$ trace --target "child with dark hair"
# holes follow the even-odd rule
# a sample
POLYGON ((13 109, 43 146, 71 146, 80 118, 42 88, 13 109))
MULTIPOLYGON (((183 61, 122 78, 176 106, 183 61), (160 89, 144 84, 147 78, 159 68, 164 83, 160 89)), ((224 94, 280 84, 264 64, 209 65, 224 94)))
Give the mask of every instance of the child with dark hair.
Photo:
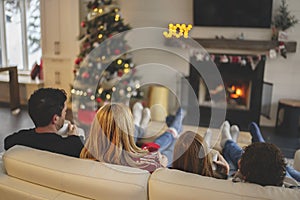
POLYGON ((282 186, 283 184, 287 186, 292 186, 290 185, 298 186, 297 182, 291 179, 287 179, 285 175, 289 173, 286 172, 286 165, 284 157, 279 148, 273 144, 265 143, 263 138, 256 123, 251 123, 249 127, 250 132, 252 137, 252 143, 243 149, 237 145, 237 143, 233 140, 229 130, 229 123, 225 121, 222 127, 221 143, 220 143, 224 157, 230 165, 232 171, 237 171, 234 175, 233 181, 242 181, 259 184, 263 186, 271 185, 272 186, 282 186))

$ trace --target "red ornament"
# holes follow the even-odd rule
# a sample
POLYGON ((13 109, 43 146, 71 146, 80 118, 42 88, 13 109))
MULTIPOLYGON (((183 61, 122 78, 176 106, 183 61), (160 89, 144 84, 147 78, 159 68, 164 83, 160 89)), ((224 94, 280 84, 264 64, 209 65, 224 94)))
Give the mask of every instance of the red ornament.
POLYGON ((119 70, 117 73, 118 77, 122 77, 123 73, 123 71, 119 70))
POLYGON ((101 103, 103 101, 99 96, 97 99, 96 97, 96 101, 99 103, 101 103))
POLYGON ((85 21, 82 21, 81 23, 81 27, 85 28, 84 27, 86 26, 85 21))
POLYGON ((75 59, 75 64, 79 65, 83 59, 82 58, 79 58, 75 59))
POLYGON ((90 75, 88 72, 83 72, 81 75, 82 78, 87 79, 91 76, 90 75))
POLYGON ((115 55, 117 55, 121 53, 122 52, 118 49, 115 49, 114 51, 115 55))

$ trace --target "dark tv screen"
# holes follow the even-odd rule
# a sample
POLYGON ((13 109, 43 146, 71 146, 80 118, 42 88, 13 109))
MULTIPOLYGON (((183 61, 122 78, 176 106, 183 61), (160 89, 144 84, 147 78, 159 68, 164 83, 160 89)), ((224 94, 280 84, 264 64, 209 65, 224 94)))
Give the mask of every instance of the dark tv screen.
POLYGON ((272 6, 273 0, 194 0, 194 26, 195 26, 233 27, 270 28, 272 19, 272 6))

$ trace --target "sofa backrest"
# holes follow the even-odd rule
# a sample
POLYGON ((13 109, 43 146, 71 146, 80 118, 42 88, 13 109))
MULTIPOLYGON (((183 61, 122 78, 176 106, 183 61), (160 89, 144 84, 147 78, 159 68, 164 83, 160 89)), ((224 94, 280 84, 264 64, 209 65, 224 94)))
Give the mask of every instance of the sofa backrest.
POLYGON ((218 200, 222 199, 223 200, 255 200, 253 199, 265 200, 269 199, 276 200, 281 200, 285 199, 298 200, 300 199, 300 189, 293 189, 271 186, 264 187, 256 184, 244 183, 234 183, 230 180, 222 180, 193 174, 171 169, 159 169, 154 172, 149 180, 149 199, 162 200, 170 199, 175 200, 183 200, 181 199, 190 200, 199 199, 218 200))
POLYGON ((8 175, 23 180, 50 188, 76 195, 94 199, 131 199, 148 200, 147 189, 147 185, 150 174, 146 171, 134 168, 97 162, 90 160, 86 160, 34 149, 22 146, 15 146, 4 153, 3 158, 4 167, 8 175))

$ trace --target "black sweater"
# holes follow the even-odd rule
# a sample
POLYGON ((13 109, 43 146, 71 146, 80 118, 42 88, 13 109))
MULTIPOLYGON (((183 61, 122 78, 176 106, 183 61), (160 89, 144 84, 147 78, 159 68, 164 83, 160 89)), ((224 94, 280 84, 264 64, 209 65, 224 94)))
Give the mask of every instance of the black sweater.
POLYGON ((64 138, 54 133, 36 133, 34 129, 29 129, 25 130, 22 130, 6 137, 4 141, 4 146, 5 150, 7 150, 15 145, 21 145, 43 150, 75 157, 79 157, 81 150, 83 147, 84 142, 81 137, 77 136, 69 136, 64 138))

